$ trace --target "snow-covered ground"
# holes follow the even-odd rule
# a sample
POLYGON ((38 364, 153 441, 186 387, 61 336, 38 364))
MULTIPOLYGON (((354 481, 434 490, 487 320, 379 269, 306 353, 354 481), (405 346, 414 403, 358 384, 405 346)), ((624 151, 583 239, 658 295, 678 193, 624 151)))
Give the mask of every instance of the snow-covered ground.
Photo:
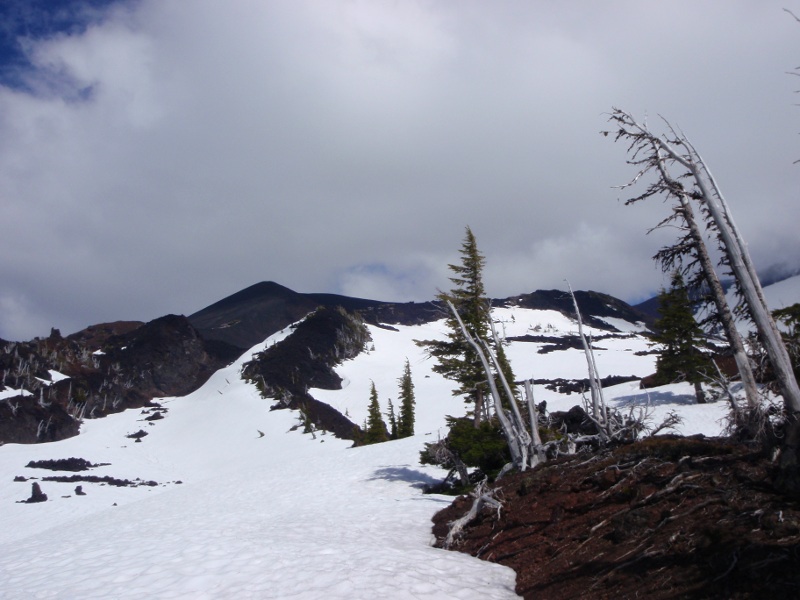
POLYGON ((797 275, 771 285, 764 288, 765 297, 769 306, 773 310, 780 309, 794 304, 800 301, 800 275, 797 275))
MULTIPOLYGON (((0 596, 4 598, 513 598, 515 573, 506 568, 431 547, 430 517, 451 499, 422 493, 422 486, 443 476, 441 469, 417 464, 420 449, 441 434, 445 416, 464 414, 463 400, 452 396, 452 384, 432 372, 433 363, 413 340, 442 338, 442 322, 416 327, 370 328, 373 340, 368 351, 338 367, 345 384, 339 391, 310 390, 359 424, 366 419, 370 382, 374 380, 383 410, 396 395, 406 358, 410 361, 417 402, 416 437, 359 448, 325 433, 303 434, 295 412, 268 410, 271 403, 238 377, 242 364, 251 354, 287 334, 277 334, 210 379, 200 390, 186 397, 162 399, 167 418, 148 423, 139 409, 83 423, 80 436, 52 444, 0 446, 0 596), (116 487, 94 483, 56 483, 40 479, 57 473, 25 467, 28 461, 69 457, 107 464, 82 474, 157 481, 158 486, 116 487), (17 503, 31 495, 31 479, 35 477, 50 500, 36 504, 17 503), (141 429, 149 433, 139 444, 125 436, 141 429), (82 484, 85 496, 75 495, 75 485, 82 484)), ((684 415, 683 433, 719 434, 726 409, 723 402, 697 406, 689 385, 675 385, 644 392, 633 382, 606 389, 606 397, 611 405, 647 407, 656 422, 671 409, 684 415)), ((571 349, 538 354, 541 343, 513 342, 507 352, 518 378, 585 378, 584 352, 571 349)), ((654 371, 654 356, 638 353, 649 348, 634 324, 613 323, 629 337, 596 340, 599 375, 647 375, 654 371)), ((540 335, 555 336, 576 331, 576 324, 557 312, 511 308, 495 311, 499 332, 505 336, 540 335)), ((536 385, 536 401, 547 400, 549 410, 566 410, 582 401, 576 394, 563 395, 536 385)), ((605 332, 586 328, 597 337, 605 332)))

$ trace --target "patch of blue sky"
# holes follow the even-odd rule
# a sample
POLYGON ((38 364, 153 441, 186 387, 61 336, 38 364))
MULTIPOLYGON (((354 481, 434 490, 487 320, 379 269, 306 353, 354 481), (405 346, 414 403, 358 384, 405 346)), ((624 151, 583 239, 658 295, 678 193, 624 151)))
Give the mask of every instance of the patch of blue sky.
POLYGON ((91 99, 92 86, 80 86, 64 81, 64 75, 55 70, 48 70, 44 77, 36 77, 36 72, 41 69, 34 63, 32 49, 37 42, 61 35, 69 36, 83 34, 92 23, 101 20, 111 6, 126 0, 3 0, 0 4, 0 86, 34 94, 50 92, 66 92, 66 100, 81 101, 91 99))

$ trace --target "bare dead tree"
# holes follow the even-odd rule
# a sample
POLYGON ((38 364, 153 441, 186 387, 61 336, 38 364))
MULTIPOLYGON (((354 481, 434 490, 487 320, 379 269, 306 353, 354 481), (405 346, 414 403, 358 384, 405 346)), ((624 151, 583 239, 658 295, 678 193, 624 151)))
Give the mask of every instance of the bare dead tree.
POLYGON ((487 487, 486 479, 477 485, 475 489, 471 494, 474 500, 470 510, 461 517, 449 523, 449 530, 443 545, 446 550, 451 548, 466 525, 473 521, 484 507, 488 507, 493 508, 496 512, 496 516, 499 517, 502 507, 502 503, 494 497, 494 490, 487 487))
POLYGON ((578 326, 578 331, 584 350, 587 362, 591 397, 592 401, 592 416, 595 422, 599 424, 600 431, 605 431, 604 423, 607 423, 607 416, 601 381, 598 374, 593 351, 590 343, 584 334, 582 320, 580 312, 575 295, 568 281, 567 286, 573 302, 578 326))
MULTIPOLYGON (((529 424, 524 420, 511 387, 505 376, 495 353, 485 340, 476 339, 467 329, 453 303, 448 303, 465 338, 475 351, 482 363, 497 418, 511 454, 512 463, 506 467, 523 471, 546 460, 548 452, 573 454, 578 444, 604 445, 611 440, 633 441, 644 428, 643 418, 619 414, 609 415, 605 405, 593 355, 590 349, 588 361, 590 372, 594 373, 599 396, 599 419, 591 418, 598 427, 598 434, 575 437, 568 434, 565 439, 543 443, 539 431, 537 411, 534 403, 530 380, 525 382, 529 416, 529 424), (502 387, 502 394, 497 384, 498 379, 502 387)), ((500 473, 508 471, 505 467, 500 473)))
MULTIPOLYGON (((484 350, 486 346, 485 341, 481 344, 472 336, 465 326, 455 306, 448 299, 448 304, 458 323, 464 337, 477 354, 483 366, 495 408, 495 412, 508 445, 514 467, 521 471, 525 470, 528 465, 527 457, 528 449, 517 432, 503 409, 503 405, 489 361, 484 350)), ((502 371, 498 369, 499 378, 505 381, 502 371)), ((514 402, 513 394, 509 401, 514 402)))
MULTIPOLYGON (((610 118, 619 127, 615 138, 630 140, 631 163, 641 167, 632 184, 647 172, 655 171, 657 179, 643 194, 626 202, 631 203, 657 195, 665 195, 675 200, 689 234, 680 240, 675 250, 660 253, 661 260, 681 262, 690 257, 689 264, 699 264, 715 296, 714 301, 722 318, 727 319, 724 308, 724 296, 720 297, 714 283, 715 271, 709 264, 705 242, 692 227, 691 200, 696 202, 708 217, 706 223, 715 237, 740 294, 773 366, 788 414, 793 415, 800 412, 800 393, 785 346, 769 311, 746 245, 733 220, 729 209, 717 183, 701 156, 685 135, 678 133, 667 123, 670 137, 656 135, 625 111, 614 109, 610 118), (682 173, 676 177, 669 174, 672 167, 682 168, 682 173), (681 181, 690 182, 692 188, 687 190, 681 181)), ((744 380, 750 378, 740 351, 736 346, 735 326, 722 322, 734 352, 739 355, 737 362, 744 380)), ((748 403, 758 404, 751 388, 748 392, 748 403)), ((672 222, 669 216, 662 224, 672 222)), ((746 389, 752 385, 745 381, 746 389)))

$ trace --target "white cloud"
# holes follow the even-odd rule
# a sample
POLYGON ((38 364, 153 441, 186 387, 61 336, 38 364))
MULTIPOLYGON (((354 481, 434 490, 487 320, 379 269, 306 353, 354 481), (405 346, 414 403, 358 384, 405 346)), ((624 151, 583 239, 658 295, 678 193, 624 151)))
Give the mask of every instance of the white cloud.
MULTIPOLYGON (((796 116, 788 71, 796 62, 797 25, 779 9, 750 3, 563 3, 289 2, 143 0, 119 5, 83 33, 30 43, 40 95, 0 88, 0 187, 4 209, 0 247, 0 277, 7 294, 27 299, 30 316, 65 329, 116 318, 150 319, 168 312, 191 312, 259 280, 271 279, 301 291, 334 291, 394 300, 426 299, 448 285, 446 264, 456 259, 465 224, 471 226, 487 259, 487 283, 495 296, 560 286, 567 276, 576 288, 593 288, 631 299, 657 290, 662 280, 649 258, 660 243, 643 233, 663 216, 664 205, 623 207, 614 186, 633 176, 622 146, 598 135, 613 104, 652 118, 660 112, 685 129, 711 165, 759 264, 800 260, 793 223, 798 221, 796 116), (50 305, 35 300, 43 294, 61 301, 50 305)), ((43 333, 36 324, 24 338, 43 333)))

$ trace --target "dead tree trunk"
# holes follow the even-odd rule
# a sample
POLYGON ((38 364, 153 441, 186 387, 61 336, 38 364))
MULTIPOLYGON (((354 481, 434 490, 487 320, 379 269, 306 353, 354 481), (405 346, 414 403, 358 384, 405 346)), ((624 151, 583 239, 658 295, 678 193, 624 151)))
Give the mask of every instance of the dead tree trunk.
POLYGON ((587 362, 591 395, 593 417, 596 423, 604 424, 607 420, 605 412, 605 404, 603 396, 602 387, 596 368, 596 364, 591 346, 583 332, 582 319, 575 295, 568 281, 567 282, 569 292, 572 298, 575 310, 578 327, 578 331, 584 350, 587 362))
MULTIPOLYGON (((473 337, 466 328, 457 310, 449 300, 448 305, 456 318, 463 335, 476 352, 480 359, 484 369, 495 406, 495 413, 498 418, 509 448, 514 466, 521 471, 526 470, 527 462, 524 457, 526 453, 523 449, 518 435, 515 435, 512 425, 505 413, 489 362, 481 346, 473 337)), ((502 371, 500 375, 502 379, 502 371)))
MULTIPOLYGON (((674 138, 669 141, 650 132, 645 125, 639 124, 630 114, 615 108, 610 119, 621 125, 615 139, 624 138, 631 141, 629 150, 633 155, 632 164, 641 165, 641 169, 630 185, 651 169, 657 169, 660 178, 642 194, 625 202, 631 203, 656 195, 664 194, 677 200, 679 205, 675 213, 682 216, 689 233, 674 246, 663 249, 655 256, 665 269, 683 261, 686 256, 695 253, 688 269, 697 262, 713 294, 715 307, 732 349, 745 389, 748 405, 752 408, 758 404, 758 394, 751 367, 714 268, 709 257, 703 237, 694 218, 689 199, 697 201, 708 214, 710 227, 719 237, 718 243, 733 274, 766 349, 775 368, 788 413, 800 412, 800 392, 793 374, 787 352, 764 301, 762 290, 743 240, 734 225, 727 206, 716 182, 702 159, 686 137, 670 128, 674 138), (670 176, 666 162, 682 166, 687 171, 678 177, 670 176), (694 188, 691 192, 684 189, 683 180, 693 182, 694 188)), ((674 215, 660 222, 657 228, 673 221, 674 215)))
MULTIPOLYGON (((688 194, 708 214, 708 224, 718 237, 717 241, 725 261, 734 276, 737 289, 744 301, 775 374, 779 390, 783 398, 786 423, 781 454, 781 467, 780 486, 800 494, 800 387, 794 374, 789 353, 767 306, 761 286, 746 245, 733 219, 724 196, 706 163, 688 139, 667 124, 672 135, 670 139, 653 135, 645 126, 639 124, 626 112, 614 108, 610 119, 621 125, 615 139, 624 138, 632 142, 629 148, 633 153, 632 164, 644 165, 634 181, 657 164, 660 170, 666 161, 684 168, 685 172, 668 185, 662 180, 650 186, 644 194, 627 202, 632 202, 662 193, 683 195, 683 185, 674 182, 678 180, 691 182, 694 187, 688 194), (652 148, 657 149, 656 158, 640 155, 648 152, 652 148)), ((759 410, 752 410, 754 418, 758 418, 759 410)))
MULTIPOLYGON (((688 231, 688 235, 694 246, 693 250, 703 274, 703 278, 708 285, 719 320, 730 346, 743 386, 748 407, 755 408, 759 403, 759 394, 754 374, 741 337, 736 326, 735 319, 726 298, 724 290, 715 270, 689 200, 685 192, 669 175, 659 149, 654 147, 658 157, 658 168, 664 181, 674 190, 680 204, 675 209, 682 219, 688 231)), ((657 259, 667 259, 668 255, 663 251, 656 255, 657 259)), ((671 267, 675 262, 671 259, 663 262, 671 267)), ((737 405, 735 412, 739 413, 737 405)), ((737 413, 734 417, 739 418, 737 413)))
POLYGON ((791 365, 791 360, 781 335, 769 311, 760 282, 748 252, 746 244, 734 222, 725 200, 706 164, 691 144, 685 141, 691 153, 690 158, 679 161, 691 171, 702 193, 706 205, 720 232, 730 264, 755 324, 759 337, 767 352, 787 408, 790 413, 800 413, 800 390, 791 365))

